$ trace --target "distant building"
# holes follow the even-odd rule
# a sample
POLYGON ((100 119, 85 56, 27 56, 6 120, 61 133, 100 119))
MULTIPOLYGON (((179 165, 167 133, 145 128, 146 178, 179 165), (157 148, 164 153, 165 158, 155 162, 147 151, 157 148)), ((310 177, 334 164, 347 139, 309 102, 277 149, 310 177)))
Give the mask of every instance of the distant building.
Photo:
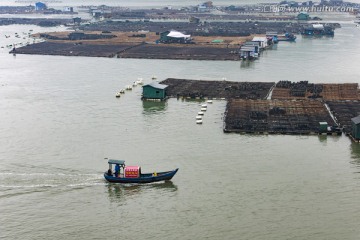
POLYGON ((297 15, 297 20, 309 20, 310 18, 309 14, 304 12, 302 12, 297 15))
POLYGON ((213 2, 211 1, 206 1, 208 2, 204 2, 203 5, 204 5, 208 8, 212 8, 213 6, 213 2))
POLYGON ((64 7, 63 10, 65 12, 71 12, 72 14, 73 10, 73 7, 64 7))
POLYGON ((166 89, 168 86, 169 85, 160 84, 156 82, 153 82, 149 84, 143 86, 143 99, 157 99, 162 100, 166 98, 166 89))
POLYGON ((80 24, 81 22, 81 18, 80 17, 77 17, 73 18, 73 23, 76 24, 80 24))
POLYGON ((37 2, 36 4, 35 2, 35 10, 38 11, 46 10, 47 8, 46 4, 41 2, 37 2))
POLYGON ((352 124, 352 128, 351 133, 352 137, 356 140, 360 140, 360 115, 351 119, 352 124))
POLYGON ((329 3, 332 5, 337 5, 338 6, 343 4, 343 0, 329 0, 329 3))
POLYGON ((210 10, 205 6, 207 5, 201 4, 197 6, 197 11, 200 12, 206 12, 210 10))

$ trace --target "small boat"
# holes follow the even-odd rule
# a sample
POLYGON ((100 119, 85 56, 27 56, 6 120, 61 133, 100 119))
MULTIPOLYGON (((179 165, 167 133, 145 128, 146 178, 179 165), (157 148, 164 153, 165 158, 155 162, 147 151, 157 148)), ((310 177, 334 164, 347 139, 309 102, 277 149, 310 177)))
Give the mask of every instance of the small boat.
POLYGON ((201 107, 203 108, 207 108, 207 104, 202 104, 201 107))
POLYGON ((119 91, 116 95, 116 98, 120 98, 120 93, 119 91))
POLYGON ((211 100, 207 100, 207 104, 208 103, 210 104, 214 102, 211 100))
POLYGON ((202 111, 206 111, 208 109, 206 107, 202 107, 201 110, 202 111))
POLYGON ((178 172, 178 167, 174 170, 163 172, 141 173, 141 167, 137 166, 125 166, 125 160, 119 160, 109 159, 108 161, 109 167, 108 171, 104 173, 104 178, 108 181, 114 183, 148 183, 171 180, 173 176, 178 172), (114 173, 113 174, 112 165, 115 165, 114 173))
POLYGON ((196 120, 202 120, 202 116, 198 116, 200 115, 196 116, 196 120))
POLYGON ((200 111, 199 113, 198 111, 198 115, 204 115, 204 112, 200 111))
POLYGON ((196 120, 196 124, 202 124, 204 122, 201 120, 196 120))

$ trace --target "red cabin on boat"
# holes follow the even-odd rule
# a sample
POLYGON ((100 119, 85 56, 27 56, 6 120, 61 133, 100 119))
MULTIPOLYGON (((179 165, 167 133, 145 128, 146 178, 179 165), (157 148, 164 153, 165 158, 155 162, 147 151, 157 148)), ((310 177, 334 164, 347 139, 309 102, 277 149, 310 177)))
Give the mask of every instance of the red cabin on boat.
POLYGON ((127 166, 124 168, 125 178, 139 178, 141 173, 141 167, 137 166, 127 166))

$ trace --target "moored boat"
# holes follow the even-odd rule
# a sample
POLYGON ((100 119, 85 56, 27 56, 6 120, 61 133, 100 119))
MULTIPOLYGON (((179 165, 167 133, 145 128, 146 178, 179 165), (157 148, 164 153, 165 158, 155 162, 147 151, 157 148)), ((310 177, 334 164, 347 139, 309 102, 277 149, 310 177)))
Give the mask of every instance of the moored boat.
POLYGON ((296 40, 296 36, 294 34, 290 33, 286 33, 283 35, 279 35, 278 37, 278 41, 285 41, 294 42, 296 40))
POLYGON ((173 176, 178 172, 178 168, 170 171, 162 172, 145 173, 141 173, 141 167, 137 166, 125 166, 125 160, 119 160, 109 159, 108 161, 109 167, 108 171, 104 173, 104 178, 108 181, 114 183, 148 183, 171 180, 173 176), (113 165, 116 165, 113 172, 113 165))

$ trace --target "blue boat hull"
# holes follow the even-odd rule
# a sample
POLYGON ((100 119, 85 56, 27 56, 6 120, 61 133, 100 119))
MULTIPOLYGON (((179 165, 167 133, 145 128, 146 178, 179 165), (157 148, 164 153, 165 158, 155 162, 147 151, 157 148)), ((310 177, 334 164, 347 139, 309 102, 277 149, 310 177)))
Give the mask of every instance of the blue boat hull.
POLYGON ((160 172, 155 176, 154 177, 152 173, 140 174, 142 175, 138 178, 129 178, 110 176, 106 171, 104 174, 104 178, 108 181, 114 183, 149 183, 163 181, 171 180, 173 176, 177 173, 178 169, 177 167, 177 169, 170 171, 164 172, 160 172))

